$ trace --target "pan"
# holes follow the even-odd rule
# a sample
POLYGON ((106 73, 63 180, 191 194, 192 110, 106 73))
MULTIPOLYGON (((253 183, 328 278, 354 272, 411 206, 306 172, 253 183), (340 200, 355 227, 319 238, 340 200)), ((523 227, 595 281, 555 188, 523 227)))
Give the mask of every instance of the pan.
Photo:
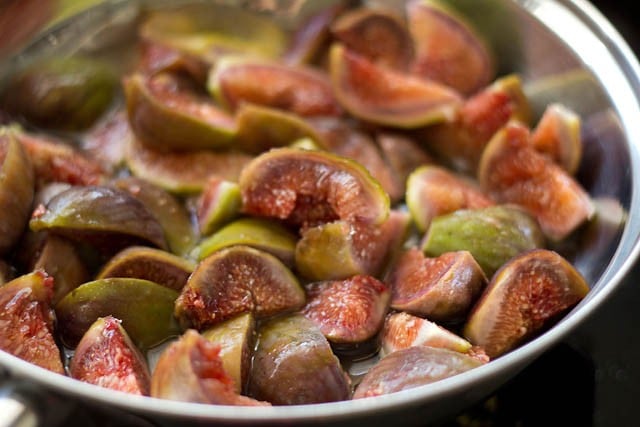
MULTIPOLYGON (((592 4, 583 0, 459 0, 463 10, 467 18, 492 32, 501 72, 518 72, 522 77, 526 94, 533 100, 534 114, 540 115, 543 107, 551 100, 562 102, 581 114, 584 147, 583 160, 577 176, 592 197, 604 206, 615 206, 625 214, 621 218, 601 221, 589 236, 561 249, 589 283, 591 289, 585 298, 549 330, 522 346, 480 367, 428 385, 372 398, 321 404, 243 408, 162 400, 125 394, 91 385, 49 372, 0 351, 0 366, 4 372, 5 391, 0 397, 1 425, 35 425, 43 422, 42 409, 48 392, 145 417, 158 425, 231 425, 235 426, 302 425, 426 425, 453 415, 488 396, 551 347, 563 339, 608 301, 637 259, 639 249, 640 219, 638 204, 640 173, 640 67, 627 44, 616 30, 592 4)), ((0 71, 3 81, 15 71, 38 58, 66 54, 80 50, 95 51, 126 45, 134 33, 137 20, 143 11, 179 4, 207 2, 191 1, 112 0, 104 2, 48 26, 30 43, 2 61, 0 71)), ((212 4, 241 8, 270 17, 281 25, 292 27, 328 4, 324 2, 288 0, 267 1, 259 0, 234 1, 212 0, 212 4)), ((404 1, 390 0, 385 6, 403 7, 404 1)), ((600 214, 606 219, 609 211, 605 208, 600 214)))

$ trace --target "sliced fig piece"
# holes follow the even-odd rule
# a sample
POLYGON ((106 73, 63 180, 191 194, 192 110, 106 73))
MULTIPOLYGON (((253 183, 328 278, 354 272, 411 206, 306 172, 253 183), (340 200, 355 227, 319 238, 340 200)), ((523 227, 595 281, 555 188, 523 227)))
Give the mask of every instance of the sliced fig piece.
POLYGON ((287 146, 301 138, 310 138, 318 144, 323 145, 321 138, 309 124, 301 117, 295 114, 268 107, 251 104, 243 104, 236 114, 238 133, 235 147, 245 152, 259 154, 272 148, 287 146))
POLYGON ((434 159, 410 137, 395 133, 384 131, 376 134, 376 141, 384 158, 400 184, 401 195, 404 196, 406 189, 406 183, 409 176, 418 167, 434 163, 434 159))
POLYGON ((383 357, 396 351, 415 346, 423 346, 443 348, 463 353, 469 352, 472 348, 472 344, 463 338, 431 321, 405 312, 396 312, 388 315, 385 320, 381 338, 381 353, 383 357))
POLYGON ((415 346, 393 352, 379 361, 363 378, 354 391, 353 398, 357 399, 378 396, 413 388, 432 383, 467 371, 482 365, 480 361, 468 355, 448 349, 422 346, 415 346))
POLYGON ((487 277, 491 277, 496 270, 512 257, 528 250, 544 247, 546 242, 541 229, 534 217, 521 207, 514 205, 497 205, 474 210, 464 209, 434 218, 422 242, 422 251, 429 256, 439 256, 447 252, 465 250, 471 252, 474 258, 481 266, 487 277))
POLYGON ((166 72, 186 75, 203 86, 206 82, 209 69, 209 65, 200 58, 170 46, 149 40, 142 40, 140 44, 140 58, 137 65, 137 70, 146 75, 153 75, 166 72))
POLYGON ((167 191, 177 194, 187 194, 200 193, 204 188, 207 182, 213 175, 229 181, 237 182, 241 171, 251 159, 249 155, 237 152, 216 152, 208 150, 200 150, 188 152, 179 152, 165 153, 150 149, 140 142, 133 140, 126 146, 126 155, 127 163, 134 176, 146 180, 167 191))
POLYGON ((184 87, 183 83, 165 73, 147 78, 140 74, 135 74, 124 78, 124 85, 129 122, 136 137, 152 148, 163 151, 187 151, 201 149, 217 149, 229 147, 234 138, 236 130, 234 119, 207 99, 184 87))
POLYGON ((275 405, 290 405, 320 403, 347 400, 350 396, 350 380, 341 367, 339 359, 333 354, 329 343, 315 323, 300 314, 276 317, 261 325, 258 331, 259 336, 253 362, 249 389, 252 396, 258 399, 268 401, 275 405))
POLYGON ((428 81, 379 66, 339 44, 335 44, 330 51, 330 73, 336 96, 344 109, 359 119, 376 124, 402 128, 415 128, 426 125, 453 120, 462 102, 460 95, 452 89, 439 83, 428 81))
POLYGON ((157 220, 142 203, 127 192, 109 187, 88 186, 84 187, 72 187, 55 196, 46 206, 40 205, 34 212, 29 224, 32 231, 46 230, 78 242, 90 242, 100 250, 108 253, 119 250, 136 242, 165 249, 167 248, 163 229, 157 220))
POLYGON ((271 254, 275 256, 288 266, 294 266, 294 254, 297 238, 293 233, 277 222, 265 219, 248 217, 238 219, 226 225, 200 243, 192 252, 192 256, 199 261, 224 248, 239 245, 252 247, 271 254))
POLYGON ((147 280, 131 278, 104 278, 83 284, 66 295, 55 307, 60 335, 65 345, 74 349, 82 337, 94 322, 101 317, 112 316, 121 320, 123 326, 136 346, 143 351, 161 343, 170 337, 179 335, 180 331, 172 316, 175 301, 178 296, 176 291, 147 280))
POLYGON ((177 291, 181 290, 186 283, 189 276, 195 268, 195 263, 162 250, 147 247, 133 246, 122 250, 106 263, 97 275, 96 279, 112 278, 112 277, 144 279, 177 291))
POLYGON ((482 157, 478 172, 478 179, 482 188, 490 194, 495 200, 506 203, 514 203, 524 207, 535 216, 544 234, 553 241, 562 240, 592 216, 595 210, 589 195, 575 179, 549 158, 537 152, 531 144, 529 130, 524 125, 512 121, 506 125, 492 138, 482 157))
POLYGON ((442 167, 434 165, 428 165, 416 169, 409 177, 407 181, 407 189, 405 199, 413 220, 420 231, 424 232, 428 229, 432 219, 438 216, 450 213, 460 209, 474 209, 487 207, 496 204, 493 200, 479 188, 477 184, 463 176, 442 167))
POLYGON ((415 247, 405 252, 399 259, 389 275, 388 282, 392 288, 391 308, 437 321, 454 322, 463 320, 471 307, 487 284, 487 278, 480 266, 469 251, 448 252, 433 258, 426 257, 415 247))
POLYGON ((82 337, 70 361, 69 370, 70 376, 79 380, 103 387, 138 395, 149 395, 151 375, 145 358, 135 346, 122 326, 119 320, 111 316, 106 316, 96 320, 82 337))
POLYGON ((237 183, 226 181, 217 177, 211 177, 207 183, 206 186, 197 201, 196 214, 201 235, 209 235, 216 231, 222 226, 234 219, 240 212, 242 200, 240 190, 237 183))
POLYGON ((389 198, 379 184, 361 165, 342 157, 319 151, 304 151, 288 148, 273 149, 255 158, 243 169, 239 182, 243 199, 243 212, 252 215, 276 218, 286 221, 294 225, 314 225, 339 219, 348 220, 356 220, 372 224, 380 224, 387 219, 389 212, 389 198))
POLYGON ((355 344, 363 342, 373 337, 382 327, 389 305, 391 292, 388 286, 371 276, 357 275, 350 278, 341 280, 317 282, 306 285, 307 297, 307 302, 301 312, 304 316, 318 324, 322 332, 331 343, 342 344, 355 344))
POLYGON ((4 326, 0 330, 0 349, 19 358, 54 372, 65 375, 60 351, 54 339, 54 329, 55 315, 50 306, 51 299, 53 294, 53 279, 42 271, 37 271, 19 276, 0 287, 0 324, 4 326))
POLYGON ((412 72, 427 79, 437 81, 454 88, 465 95, 470 95, 489 84, 495 76, 495 66, 493 56, 485 42, 478 34, 470 23, 450 8, 445 7, 442 3, 432 1, 412 0, 406 4, 409 30, 415 45, 415 61, 412 67, 412 72))
POLYGON ((241 394, 248 381, 253 350, 253 343, 255 328, 255 319, 251 313, 245 313, 216 325, 202 333, 202 336, 209 341, 220 346, 220 351, 219 355, 222 361, 224 369, 234 381, 234 388, 236 393, 241 394))
POLYGON ((438 124, 424 128, 419 131, 419 138, 442 162, 461 172, 475 174, 481 155, 488 142, 496 132, 510 120, 518 120, 527 125, 531 120, 531 112, 528 100, 523 91, 521 77, 516 74, 510 74, 499 78, 490 85, 465 101, 463 105, 459 110, 456 119, 450 122, 438 124))
POLYGON ((126 191, 140 201, 158 221, 162 227, 169 251, 178 255, 184 255, 194 247, 198 237, 188 211, 178 199, 163 189, 145 180, 134 177, 118 178, 111 184, 121 190, 126 191))
POLYGON ((0 255, 4 255, 16 244, 27 225, 34 195, 34 172, 30 158, 12 130, 5 128, 0 128, 0 169, 2 173, 0 177, 0 255))
POLYGON ((413 39, 401 17, 397 15, 392 10, 379 8, 360 7, 344 13, 335 20, 331 27, 331 32, 334 38, 350 49, 364 56, 377 64, 401 71, 407 71, 413 59, 413 39))
POLYGON ((207 85, 209 92, 223 105, 232 111, 237 111, 241 104, 248 103, 287 111, 303 117, 314 116, 332 116, 341 114, 341 109, 334 96, 331 84, 326 75, 311 67, 297 66, 291 66, 275 61, 262 61, 246 58, 229 58, 218 61, 215 67, 211 69, 207 85))
POLYGON ((208 341, 194 330, 187 330, 178 340, 172 343, 163 351, 153 372, 151 380, 151 396, 157 398, 199 403, 250 406, 269 405, 265 402, 259 402, 248 397, 239 395, 234 389, 234 380, 225 370, 220 354, 221 350, 219 346, 208 341))
POLYGON ((4 96, 4 105, 7 111, 35 125, 58 130, 85 130, 107 109, 114 97, 116 86, 115 76, 109 66, 95 58, 78 56, 74 57, 63 57, 55 56, 44 60, 37 61, 13 77, 7 86, 7 90, 4 96))
POLYGON ((487 354, 493 359, 513 349, 542 331, 584 298, 589 291, 589 286, 581 275, 569 262, 556 252, 544 249, 538 249, 516 256, 502 267, 495 275, 472 311, 464 328, 464 336, 471 342, 484 348, 487 354))
POLYGON ((258 320, 278 314, 296 311, 305 304, 305 292, 296 278, 286 266, 272 255, 246 246, 235 246, 217 251, 205 259, 197 266, 175 304, 175 316, 185 329, 191 327, 202 330, 240 314, 251 311, 258 320))
POLYGON ((409 226, 409 217, 405 212, 397 211, 391 211, 388 221, 379 226, 373 226, 357 222, 339 221, 324 224, 304 230, 295 248, 295 256, 296 268, 300 275, 308 279, 316 281, 322 280, 345 279, 353 275, 362 274, 377 276, 381 274, 387 263, 402 246, 408 234, 409 226))
POLYGON ((580 164, 582 153, 581 126, 581 119, 576 113, 563 105, 564 104, 554 103, 548 106, 542 116, 531 135, 531 142, 536 150, 547 155, 568 172, 569 174, 574 175, 577 171, 580 164))
POLYGON ((126 160, 126 148, 134 136, 129 125, 127 111, 124 109, 114 109, 111 113, 106 114, 104 118, 96 123, 91 129, 81 135, 81 148, 88 156, 98 162, 106 172, 111 172, 124 165, 126 160))

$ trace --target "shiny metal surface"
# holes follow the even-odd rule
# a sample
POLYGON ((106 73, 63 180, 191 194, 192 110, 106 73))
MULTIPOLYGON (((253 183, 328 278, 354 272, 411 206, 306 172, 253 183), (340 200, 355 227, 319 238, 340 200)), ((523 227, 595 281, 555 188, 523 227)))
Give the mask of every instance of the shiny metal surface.
MULTIPOLYGON (((618 199, 628 213, 627 222, 615 240, 596 246, 580 247, 572 255, 572 260, 593 286, 589 295, 565 318, 545 334, 516 350, 477 369, 430 385, 376 398, 305 406, 244 408, 193 404, 126 395, 59 376, 0 352, 0 364, 18 378, 29 379, 47 388, 93 402, 110 405, 149 416, 162 425, 182 424, 186 419, 195 423, 225 425, 348 425, 365 422, 371 426, 391 424, 424 425, 450 415, 486 397, 553 345, 563 339, 608 299, 638 258, 640 230, 639 188, 640 170, 640 66, 626 43, 608 21, 589 2, 582 0, 523 0, 505 1, 471 0, 478 9, 471 9, 469 19, 482 20, 482 8, 499 5, 503 21, 511 33, 501 28, 503 36, 509 43, 498 43, 499 53, 507 59, 501 63, 505 70, 522 73, 528 93, 539 93, 540 88, 569 73, 580 72, 587 82, 576 91, 560 92, 558 100, 578 110, 589 125, 589 144, 579 177, 592 196, 618 199)), ((63 22, 53 27, 49 33, 18 56, 4 62, 0 68, 0 78, 42 54, 58 55, 78 49, 100 49, 104 43, 118 43, 131 29, 139 8, 148 5, 156 7, 173 2, 146 1, 111 1, 82 14, 74 22, 63 22)), ((262 13, 271 13, 284 23, 290 24, 322 2, 250 1, 217 3, 237 4, 262 13)), ((402 4, 401 0, 392 0, 389 4, 402 4)))

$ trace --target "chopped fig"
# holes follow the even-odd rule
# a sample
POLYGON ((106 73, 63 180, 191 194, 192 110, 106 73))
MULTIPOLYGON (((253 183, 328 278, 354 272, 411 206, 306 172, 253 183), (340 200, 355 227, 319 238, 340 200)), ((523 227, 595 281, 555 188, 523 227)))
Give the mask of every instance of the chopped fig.
POLYGON ((572 110, 559 103, 554 103, 547 106, 543 115, 534 130, 531 136, 531 142, 537 151, 547 155, 570 174, 572 175, 576 173, 580 164, 582 154, 581 123, 580 117, 572 110))
POLYGON ((220 346, 220 351, 219 355, 222 361, 224 369, 229 375, 233 379, 236 393, 241 393, 248 381, 251 364, 253 345, 253 336, 255 329, 255 319, 251 313, 245 313, 218 324, 203 332, 202 336, 209 341, 220 346))
POLYGON ((15 75, 7 86, 4 102, 7 111, 35 125, 60 130, 85 130, 107 109, 113 99, 116 87, 116 79, 109 67, 95 58, 83 57, 55 57, 33 63, 29 67, 15 75))
POLYGON ((450 122, 442 123, 420 129, 419 136, 425 145, 429 149, 442 161, 458 171, 468 173, 475 173, 482 154, 488 142, 497 131, 510 120, 518 120, 528 125, 531 119, 531 113, 528 100, 524 94, 520 77, 515 74, 510 74, 495 80, 492 84, 466 100, 458 112, 456 119, 450 122))
POLYGON ((311 226, 339 219, 350 220, 359 220, 365 223, 380 224, 388 218, 390 200, 378 183, 361 165, 342 157, 319 151, 304 151, 288 148, 281 148, 272 150, 257 157, 243 169, 239 182, 243 198, 243 212, 253 215, 270 217, 285 220, 293 225, 311 226))
POLYGON ((50 307, 50 303, 53 292, 53 279, 41 270, 18 277, 0 287, 0 349, 17 357, 46 369, 64 375, 64 370, 60 351, 56 344, 53 334, 54 330, 54 314, 50 307))
POLYGON ((180 331, 172 316, 175 301, 178 296, 177 292, 161 285, 146 280, 130 278, 106 278, 85 283, 67 294, 56 306, 56 312, 60 335, 66 347, 74 348, 88 329, 98 318, 110 315, 122 320, 123 326, 134 343, 142 351, 159 344, 171 337, 178 335, 180 331))
POLYGON ((245 58, 230 58, 221 60, 212 68, 207 85, 209 91, 220 103, 232 111, 237 111, 241 104, 248 103, 288 111, 303 117, 312 116, 332 116, 341 114, 341 109, 334 97, 332 87, 326 75, 310 67, 298 66, 290 66, 274 61, 261 61, 245 58))
POLYGON ((184 255, 194 247, 198 238, 188 211, 178 199, 161 188, 145 180, 134 177, 118 178, 111 184, 119 189, 126 191, 142 202, 149 211, 158 221, 162 227, 169 250, 173 253, 179 255, 184 255))
POLYGON ((411 0, 407 4, 408 27, 415 45, 416 57, 412 69, 414 73, 427 79, 437 81, 454 88, 465 95, 470 95, 487 85, 495 76, 495 66, 493 57, 483 39, 477 34, 472 26, 463 17, 441 3, 433 1, 411 0))
POLYGON ((70 376, 79 380, 103 387, 139 395, 149 395, 150 387, 150 374, 146 360, 130 339, 119 320, 111 316, 106 316, 95 321, 81 339, 70 361, 69 370, 70 376))
POLYGON ((464 209, 434 218, 422 242, 422 251, 429 256, 439 256, 447 252, 465 250, 470 252, 488 277, 489 277, 508 260, 516 255, 529 250, 544 247, 546 242, 540 227, 534 217, 521 207, 514 205, 497 205, 474 210, 464 209))
POLYGON ((493 200, 481 190, 477 184, 466 178, 442 167, 434 165, 428 165, 416 169, 408 178, 405 200, 414 221, 419 230, 423 232, 427 230, 433 218, 441 215, 450 213, 460 209, 474 209, 487 207, 496 204, 493 200))
POLYGON ((196 214, 201 235, 210 235, 235 218, 239 213, 242 201, 240 190, 238 184, 233 182, 227 181, 214 176, 210 178, 205 187, 197 202, 196 214))
POLYGON ((336 95, 343 108, 354 116, 367 122, 401 128, 415 128, 430 124, 453 120, 462 102, 460 95, 452 89, 439 83, 425 80, 376 65, 364 57, 359 55, 336 43, 330 50, 330 65, 331 77, 336 95))
POLYGON ((237 182, 241 171, 251 159, 249 155, 236 152, 216 152, 209 150, 201 150, 185 152, 164 153, 151 149, 132 139, 126 148, 126 157, 128 165, 134 175, 172 193, 183 194, 199 193, 203 190, 207 182, 213 175, 229 181, 237 182))
POLYGON ((107 253, 119 250, 136 242, 165 249, 167 248, 163 229, 156 219, 142 203, 127 192, 109 187, 87 186, 85 187, 72 187, 55 196, 45 207, 41 205, 34 213, 30 222, 30 228, 34 231, 46 230, 78 242, 90 242, 100 250, 107 253))
POLYGON ((333 37, 350 49, 364 56, 376 64, 401 71, 407 71, 413 59, 413 39, 401 17, 397 16, 394 11, 378 8, 361 7, 347 12, 338 17, 331 27, 333 37))
POLYGON ((144 279, 177 291, 181 291, 195 267, 195 263, 162 250, 146 247, 132 246, 121 251, 106 263, 97 275, 96 279, 112 278, 112 277, 144 279))
POLYGON ((259 402, 253 399, 238 394, 234 389, 234 380, 225 370, 220 354, 220 347, 208 341, 193 330, 187 330, 178 340, 170 344, 162 353, 153 372, 151 380, 151 397, 197 403, 250 406, 269 405, 265 402, 259 402))
POLYGON ((347 400, 350 396, 350 379, 341 367, 339 359, 334 355, 328 342, 316 324, 301 315, 282 316, 268 321, 259 328, 258 344, 254 356, 249 389, 252 396, 259 399, 268 401, 275 405, 293 405, 329 402, 347 400))
POLYGON ((389 218, 386 222, 379 226, 373 226, 357 222, 337 221, 305 229, 295 248, 295 257, 296 267, 300 274, 308 279, 317 281, 321 280, 344 279, 357 274, 364 274, 376 276, 381 274, 387 263, 402 246, 408 234, 409 224, 409 217, 405 212, 397 211, 391 211, 389 218))
POLYGON ((81 135, 81 148, 89 157, 100 163, 107 172, 116 170, 125 163, 126 151, 126 147, 134 137, 129 125, 127 113, 125 109, 117 109, 107 115, 86 132, 81 135))
POLYGON ((482 188, 500 202, 517 204, 524 207, 535 216, 544 234, 553 241, 562 240, 593 215, 594 209, 590 196, 576 180, 548 157, 537 152, 531 144, 529 130, 524 125, 512 121, 494 135, 483 154, 478 172, 478 179, 482 188))
POLYGON ((565 259, 554 251, 538 249, 514 257, 497 272, 473 309, 464 328, 464 336, 471 342, 482 347, 491 358, 495 358, 506 353, 539 333, 584 298, 589 291, 589 286, 577 270, 565 259))
POLYGON ((423 346, 415 346, 393 352, 379 361, 376 365, 371 368, 356 388, 353 395, 355 399, 384 395, 432 383, 467 371, 479 366, 483 363, 468 355, 447 349, 423 346))
POLYGON ((419 249, 413 248, 402 255, 389 275, 388 282, 392 289, 391 308, 400 310, 438 321, 454 322, 464 319, 469 310, 487 284, 487 279, 481 267, 474 259, 471 253, 467 251, 448 252, 434 258, 425 257, 419 249))
POLYGON ((200 243, 191 254, 194 258, 200 261, 217 251, 230 246, 242 245, 252 247, 271 254, 275 256, 286 265, 290 267, 294 265, 294 254, 297 237, 290 231, 277 222, 259 218, 240 218, 223 227, 200 243))
POLYGON ((376 140, 383 156, 400 185, 401 194, 404 196, 406 191, 406 183, 409 176, 418 167, 434 163, 433 158, 410 137, 395 133, 384 131, 376 134, 376 140))
POLYGON ((195 269, 175 304, 175 316, 184 328, 194 328, 202 330, 240 314, 251 311, 258 320, 278 314, 296 311, 305 304, 305 291, 291 271, 275 257, 267 253, 245 246, 234 246, 216 252, 203 260, 195 269))
POLYGON ((469 352, 472 348, 472 344, 467 341, 463 338, 429 320, 403 312, 397 312, 388 315, 385 320, 381 340, 381 348, 380 352, 383 357, 396 351, 415 346, 423 346, 443 348, 463 353, 469 352))
POLYGON ((206 62, 195 56, 166 45, 149 40, 142 40, 140 44, 140 59, 137 65, 137 69, 145 75, 153 75, 167 72, 171 73, 184 74, 188 76, 198 83, 204 85, 207 79, 209 66, 206 62))
POLYGON ((17 243, 27 224, 34 195, 34 171, 29 157, 13 131, 7 128, 0 128, 0 169, 2 173, 0 177, 0 255, 4 255, 17 243))
POLYGON ((306 317, 316 323, 329 342, 339 344, 354 344, 361 343, 370 339, 381 330, 389 305, 391 292, 388 286, 373 277, 364 275, 358 275, 347 279, 312 283, 305 286, 307 293, 307 302, 301 312, 306 317))
POLYGON ((136 137, 151 148, 163 151, 188 151, 192 150, 229 147, 235 135, 235 123, 233 119, 209 100, 186 88, 183 82, 166 74, 161 74, 147 78, 139 73, 125 78, 124 84, 129 122, 136 137))

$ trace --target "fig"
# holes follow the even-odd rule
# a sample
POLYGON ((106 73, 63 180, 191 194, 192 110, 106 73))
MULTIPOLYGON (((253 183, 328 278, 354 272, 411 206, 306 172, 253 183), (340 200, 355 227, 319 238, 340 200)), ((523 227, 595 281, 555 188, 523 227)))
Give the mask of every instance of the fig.
POLYGON ((299 314, 293 314, 272 319, 261 325, 258 331, 258 342, 254 356, 249 389, 252 396, 258 399, 268 401, 275 405, 290 405, 320 403, 346 400, 350 398, 350 380, 341 367, 339 359, 334 355, 328 342, 315 323, 299 314))
POLYGON ((100 250, 107 253, 119 250, 136 242, 157 247, 163 249, 167 247, 162 227, 156 219, 142 203, 127 192, 109 187, 93 186, 72 187, 52 198, 45 208, 42 204, 35 210, 29 224, 32 231, 46 230, 78 242, 89 242, 100 250))
POLYGON ((223 152, 216 152, 208 150, 201 150, 186 152, 180 152, 164 153, 148 148, 138 141, 131 140, 126 148, 126 156, 127 164, 134 176, 145 180, 171 193, 178 194, 186 194, 201 193, 211 176, 216 176, 229 181, 237 182, 241 171, 251 159, 249 155, 233 151, 223 152))
POLYGON ((409 224, 409 218, 406 213, 399 211, 391 211, 389 218, 386 222, 379 226, 373 226, 357 222, 337 221, 305 229, 295 248, 295 256, 296 268, 300 275, 308 279, 317 281, 321 280, 344 279, 357 274, 364 274, 376 276, 381 274, 387 263, 402 246, 408 234, 409 224))
POLYGON ((173 254, 184 255, 194 247, 198 237, 191 220, 189 212, 177 198, 163 189, 143 179, 132 177, 115 179, 111 184, 115 187, 127 192, 142 202, 149 211, 157 220, 163 229, 168 248, 173 254))
POLYGON ((227 114, 204 96, 200 96, 183 82, 167 74, 161 74, 150 77, 146 77, 140 74, 134 74, 124 78, 124 85, 129 122, 135 136, 151 148, 163 151, 188 151, 202 149, 217 149, 229 147, 235 136, 235 123, 232 117, 227 114))
POLYGON ((200 261, 217 251, 229 247, 239 245, 249 246, 274 255, 287 266, 294 266, 294 254, 297 237, 290 231, 275 221, 259 218, 244 217, 233 221, 202 241, 192 252, 192 257, 200 261))
POLYGON ((119 320, 111 316, 106 316, 96 320, 82 337, 70 361, 69 370, 70 376, 79 380, 103 387, 138 395, 149 395, 150 389, 150 373, 145 358, 135 346, 121 325, 119 320))
POLYGON ((416 248, 411 248, 401 256, 389 274, 388 282, 392 289, 391 308, 437 321, 452 322, 463 320, 471 307, 487 284, 487 279, 481 267, 475 260, 470 252, 464 250, 444 253, 436 257, 426 257, 416 248))
POLYGON ((222 361, 224 369, 234 381, 234 388, 236 393, 241 393, 249 378, 253 348, 253 336, 255 329, 255 319, 251 313, 245 313, 218 324, 203 332, 202 336, 209 341, 220 346, 220 351, 219 355, 222 361))
POLYGON ((453 121, 426 127, 418 131, 418 137, 430 151, 434 153, 441 162, 460 172, 471 174, 475 174, 481 156, 487 144, 494 134, 510 120, 518 120, 525 124, 531 122, 531 112, 528 100, 524 93, 520 76, 516 74, 509 74, 497 79, 490 85, 466 100, 453 121))
POLYGON ((396 351, 415 346, 423 346, 443 348, 463 353, 466 353, 472 349, 472 345, 468 341, 452 332, 427 319, 409 314, 405 312, 396 312, 388 315, 385 320, 381 336, 381 348, 380 352, 383 357, 396 351))
POLYGON ((0 177, 0 255, 4 255, 17 243, 27 224, 34 195, 34 171, 29 157, 13 131, 7 128, 0 128, 0 169, 2 173, 0 177))
POLYGON ((335 44, 330 51, 330 74, 336 97, 344 109, 359 119, 376 124, 408 129, 453 120, 462 102, 460 95, 451 88, 433 81, 428 81, 380 66, 339 44, 335 44))
POLYGON ((144 279, 177 291, 181 291, 195 267, 195 263, 165 251, 153 248, 136 246, 132 246, 124 249, 118 253, 106 263, 98 273, 95 279, 102 279, 114 277, 144 279))
POLYGON ((162 353, 152 374, 151 383, 151 396, 157 398, 199 403, 227 405, 255 406, 268 404, 238 394, 234 389, 234 380, 225 370, 220 355, 221 347, 208 341, 194 330, 187 330, 178 340, 170 344, 162 353))
POLYGON ((109 66, 95 58, 81 56, 69 57, 54 56, 43 60, 34 62, 11 78, 4 96, 4 104, 6 111, 34 125, 52 129, 70 131, 87 129, 105 112, 114 97, 116 86, 115 76, 109 66))
POLYGON ((295 114, 268 107, 251 104, 243 104, 236 113, 238 133, 235 147, 247 153, 259 154, 272 148, 286 146, 301 138, 310 138, 318 144, 323 145, 321 138, 309 124, 301 117, 295 114))
POLYGON ((224 180, 214 176, 209 179, 202 193, 197 200, 196 214, 201 235, 210 235, 235 218, 239 213, 242 201, 239 187, 237 183, 224 180))
POLYGON ((0 349, 19 358, 54 372, 65 375, 60 351, 53 336, 55 316, 50 306, 51 298, 53 294, 53 279, 42 271, 37 271, 17 277, 0 287, 0 322, 3 326, 0 330, 0 349))
POLYGON ((379 8, 360 7, 344 13, 335 20, 331 27, 331 32, 334 38, 340 42, 347 48, 367 58, 376 64, 401 71, 407 71, 413 59, 413 39, 401 17, 397 16, 392 10, 379 8))
POLYGON ((561 241, 594 214, 594 208, 589 195, 575 179, 549 158, 537 152, 532 145, 528 128, 517 122, 511 121, 495 134, 483 154, 478 172, 478 179, 482 188, 490 194, 496 201, 521 205, 534 215, 545 235, 553 241, 561 241))
POLYGON ((306 225, 315 225, 339 219, 351 221, 356 220, 376 225, 385 221, 389 213, 389 199, 376 180, 360 165, 342 157, 319 151, 304 151, 288 148, 273 149, 255 158, 243 169, 239 182, 243 200, 243 212, 247 214, 282 219, 295 226, 306 225))
POLYGON ((180 331, 172 315, 175 301, 178 296, 176 291, 147 280, 131 278, 104 278, 85 283, 67 294, 55 307, 60 335, 64 344, 74 349, 85 333, 98 318, 109 316, 122 320, 122 324, 135 345, 143 351, 159 344, 171 337, 178 335, 180 331))
POLYGON ((407 187, 405 199, 413 220, 419 230, 423 232, 428 229, 432 219, 438 216, 450 213, 460 209, 471 209, 482 208, 494 205, 494 201, 480 189, 478 185, 465 177, 442 167, 434 165, 428 165, 416 169, 409 177, 407 181, 407 187))
POLYGON ((92 128, 82 134, 80 145, 83 151, 91 158, 98 162, 106 172, 112 172, 119 168, 125 164, 126 147, 134 137, 129 125, 127 113, 125 109, 115 109, 113 112, 106 114, 104 118, 96 123, 92 128))
POLYGON ((468 21, 458 13, 442 4, 434 1, 412 0, 406 4, 409 31, 415 46, 415 60, 412 65, 412 72, 426 79, 440 82, 457 90, 464 95, 471 95, 491 82, 496 72, 493 56, 485 42, 468 21))
POLYGON ((547 155, 570 174, 572 175, 576 173, 580 164, 582 152, 581 127, 581 119, 574 111, 559 103, 552 103, 546 109, 531 135, 531 142, 537 151, 547 155))
POLYGON ((357 344, 368 340, 378 333, 382 327, 389 305, 391 293, 390 288, 382 282, 370 276, 364 275, 357 275, 343 280, 327 281, 310 283, 305 286, 307 293, 307 303, 300 312, 306 317, 316 323, 329 342, 339 344, 357 344))
POLYGON ((378 132, 375 139, 380 149, 382 156, 386 161, 399 184, 399 188, 402 198, 405 194, 406 190, 406 183, 409 176, 418 167, 434 163, 432 156, 423 149, 416 141, 409 137, 396 133, 385 131, 378 132))
POLYGON ((335 99, 330 82, 326 75, 311 67, 286 65, 275 61, 262 61, 245 58, 230 58, 220 60, 211 70, 207 85, 208 90, 218 101, 222 105, 231 111, 237 111, 241 104, 248 103, 287 111, 303 117, 314 116, 332 116, 341 114, 341 109, 335 99))
POLYGON ((539 333, 583 299, 589 291, 589 286, 583 277, 569 262, 556 252, 544 249, 538 249, 521 254, 508 261, 494 276, 478 302, 474 307, 463 330, 464 336, 472 343, 481 346, 491 358, 499 357, 539 333))
POLYGON ((140 58, 136 68, 143 74, 149 76, 162 73, 182 74, 189 77, 199 84, 204 85, 207 79, 209 65, 200 58, 170 46, 149 40, 142 40, 140 44, 140 58))
POLYGON ((298 281, 288 268, 272 255, 246 246, 233 246, 214 253, 200 262, 188 280, 175 304, 175 316, 183 327, 202 330, 240 314, 251 311, 258 320, 278 314, 296 311, 305 304, 305 293, 298 281))

